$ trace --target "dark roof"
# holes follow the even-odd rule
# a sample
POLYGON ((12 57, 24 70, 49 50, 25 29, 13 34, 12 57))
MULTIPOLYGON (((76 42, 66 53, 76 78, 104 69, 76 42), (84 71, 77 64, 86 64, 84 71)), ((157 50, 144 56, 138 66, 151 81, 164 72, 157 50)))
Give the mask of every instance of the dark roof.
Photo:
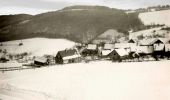
POLYGON ((71 56, 77 54, 77 50, 75 49, 68 49, 70 50, 66 50, 58 51, 58 55, 59 53, 62 57, 71 56))

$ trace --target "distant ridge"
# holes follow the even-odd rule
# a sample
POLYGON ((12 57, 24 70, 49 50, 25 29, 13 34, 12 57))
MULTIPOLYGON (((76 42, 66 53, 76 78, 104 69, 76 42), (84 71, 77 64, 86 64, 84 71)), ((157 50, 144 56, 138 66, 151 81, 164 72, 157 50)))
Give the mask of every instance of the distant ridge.
POLYGON ((7 22, 9 23, 1 25, 0 30, 0 41, 6 41, 11 40, 28 38, 37 37, 58 38, 64 38, 77 42, 88 42, 104 32, 108 29, 114 29, 127 35, 128 31, 128 30, 132 29, 137 30, 144 27, 142 23, 139 19, 137 13, 130 14, 126 14, 125 11, 117 9, 105 7, 103 6, 86 6, 80 5, 82 6, 75 6, 67 7, 61 10, 50 12, 39 14, 34 16, 28 15, 10 15, 5 17, 11 17, 10 21, 14 21, 14 23, 12 22, 8 22, 10 20, 6 19, 1 19, 3 17, 0 17, 0 22, 1 21, 7 22), (16 18, 20 19, 15 21, 15 17, 16 18), (76 9, 82 9, 80 10, 74 10, 76 9))

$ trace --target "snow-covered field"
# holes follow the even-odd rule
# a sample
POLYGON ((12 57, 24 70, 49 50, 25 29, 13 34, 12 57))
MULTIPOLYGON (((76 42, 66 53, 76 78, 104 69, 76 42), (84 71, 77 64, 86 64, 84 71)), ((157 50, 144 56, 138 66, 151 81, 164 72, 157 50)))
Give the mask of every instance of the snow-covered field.
POLYGON ((96 61, 98 62, 82 63, 62 65, 58 65, 36 69, 31 69, 25 70, 0 73, 0 100, 170 100, 170 61, 163 61, 155 62, 157 61, 143 62, 135 62, 113 63, 109 61, 96 61))
POLYGON ((30 53, 34 56, 41 56, 45 54, 53 55, 57 55, 55 54, 60 50, 64 50, 64 49, 73 47, 75 44, 74 42, 64 39, 56 39, 40 38, 32 38, 30 39, 26 39, 22 40, 23 45, 21 46, 19 46, 19 43, 21 43, 21 40, 17 40, 13 41, 3 42, 3 46, 0 46, 0 49, 6 49, 8 53, 16 54, 25 52, 30 53))
POLYGON ((161 11, 149 12, 144 13, 140 13, 139 16, 139 17, 145 25, 158 24, 164 24, 168 26, 170 26, 170 10, 165 10, 161 11))

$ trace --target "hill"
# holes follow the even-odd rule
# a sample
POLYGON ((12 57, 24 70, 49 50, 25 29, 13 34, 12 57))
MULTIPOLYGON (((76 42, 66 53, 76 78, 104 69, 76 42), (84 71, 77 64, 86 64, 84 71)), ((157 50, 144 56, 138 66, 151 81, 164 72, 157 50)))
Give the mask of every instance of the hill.
POLYGON ((124 33, 127 34, 128 30, 131 29, 138 29, 143 27, 143 26, 142 22, 138 19, 138 14, 127 14, 122 10, 110 8, 102 6, 70 6, 72 7, 67 7, 61 10, 56 11, 52 12, 49 12, 37 15, 34 16, 24 22, 22 20, 22 22, 18 24, 12 25, 10 27, 0 28, 0 40, 3 41, 19 39, 37 37, 60 38, 65 38, 78 42, 87 42, 93 39, 108 29, 114 29, 124 33))
POLYGON ((20 22, 27 20, 29 20, 32 16, 33 15, 24 14, 21 14, 17 15, 1 15, 0 18, 0 29, 7 26, 17 24, 20 22))

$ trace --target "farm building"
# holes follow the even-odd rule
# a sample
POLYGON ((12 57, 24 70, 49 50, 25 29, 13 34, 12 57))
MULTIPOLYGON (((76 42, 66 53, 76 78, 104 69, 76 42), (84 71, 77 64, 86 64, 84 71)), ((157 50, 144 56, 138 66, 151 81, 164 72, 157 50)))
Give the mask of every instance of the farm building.
POLYGON ((86 50, 85 48, 82 52, 82 55, 86 55, 84 56, 91 55, 98 55, 98 48, 96 44, 88 44, 86 50))
POLYGON ((81 56, 76 49, 71 49, 67 50, 59 51, 58 52, 55 58, 55 62, 58 64, 62 64, 71 63, 80 62, 81 60, 81 56))
POLYGON ((40 66, 48 65, 48 63, 49 63, 47 58, 43 57, 36 57, 34 60, 34 64, 37 65, 42 65, 40 66))

